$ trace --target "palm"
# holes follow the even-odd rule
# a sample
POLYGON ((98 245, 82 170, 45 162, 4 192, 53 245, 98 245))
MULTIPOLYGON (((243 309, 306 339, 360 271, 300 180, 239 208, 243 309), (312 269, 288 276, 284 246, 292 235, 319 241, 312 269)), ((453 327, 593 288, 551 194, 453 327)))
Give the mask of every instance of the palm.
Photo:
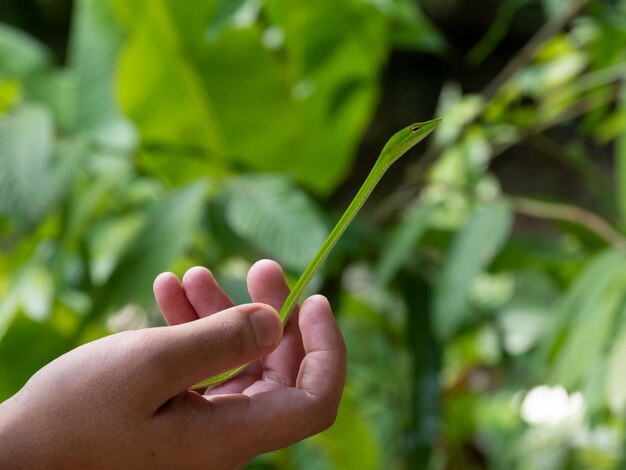
MULTIPOLYGON (((162 277, 155 286, 155 295, 167 324, 173 325, 196 320, 235 306, 233 302, 217 283, 209 271, 203 268, 194 268, 186 273, 181 284, 174 275, 162 277)), ((279 346, 267 357, 250 365, 243 373, 224 383, 206 391, 205 395, 236 393, 252 395, 282 387, 294 387, 305 354, 298 323, 297 311, 291 316, 279 346)), ((248 273, 247 284, 252 301, 267 304, 279 310, 289 293, 289 289, 280 266, 272 261, 264 260, 255 264, 248 273)))

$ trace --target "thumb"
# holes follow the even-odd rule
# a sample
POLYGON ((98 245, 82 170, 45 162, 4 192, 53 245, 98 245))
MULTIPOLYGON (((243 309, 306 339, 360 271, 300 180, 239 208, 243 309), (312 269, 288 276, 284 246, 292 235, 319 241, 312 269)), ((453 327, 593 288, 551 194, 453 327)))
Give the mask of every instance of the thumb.
POLYGON ((142 376, 146 378, 148 390, 166 394, 163 398, 168 399, 186 389, 204 380, 245 364, 269 354, 278 344, 282 336, 282 323, 275 309, 268 305, 256 303, 234 307, 198 320, 174 326, 144 330, 147 334, 147 345, 144 344, 143 372, 142 376))

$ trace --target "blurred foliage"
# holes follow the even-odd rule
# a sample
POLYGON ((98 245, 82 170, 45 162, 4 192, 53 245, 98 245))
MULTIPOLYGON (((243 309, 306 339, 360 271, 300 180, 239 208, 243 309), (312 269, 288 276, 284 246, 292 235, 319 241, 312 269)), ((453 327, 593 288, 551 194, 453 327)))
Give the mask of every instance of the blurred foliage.
POLYGON ((87 0, 21 1, 0 4, 0 400, 14 394, 36 369, 73 347, 118 330, 161 324, 149 289, 156 274, 167 269, 180 274, 193 265, 208 265, 236 301, 246 302, 245 272, 258 257, 271 257, 282 263, 293 281, 316 250, 390 133, 412 121, 443 115, 442 127, 412 156, 406 158, 338 246, 314 288, 330 296, 349 348, 349 377, 337 424, 329 431, 283 451, 258 458, 250 468, 530 468, 624 468, 625 457, 626 367, 626 0, 512 0, 471 3, 454 0, 318 0, 87 0))

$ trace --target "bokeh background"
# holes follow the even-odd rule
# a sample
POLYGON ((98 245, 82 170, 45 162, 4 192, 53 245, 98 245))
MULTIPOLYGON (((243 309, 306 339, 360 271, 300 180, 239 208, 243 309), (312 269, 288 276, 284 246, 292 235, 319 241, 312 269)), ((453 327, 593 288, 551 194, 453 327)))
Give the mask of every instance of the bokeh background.
POLYGON ((117 331, 163 324, 150 292, 154 276, 165 269, 181 274, 192 265, 208 265, 236 301, 246 302, 245 273, 262 256, 278 260, 295 281, 368 173, 385 141, 401 127, 439 115, 444 118, 439 130, 392 168, 311 287, 330 298, 349 347, 349 375, 338 421, 329 431, 290 448, 255 460, 252 469, 510 469, 625 468, 626 377, 626 1, 622 0, 88 0, 1 0, 0 5, 0 400, 14 394, 37 369, 72 347, 117 331))

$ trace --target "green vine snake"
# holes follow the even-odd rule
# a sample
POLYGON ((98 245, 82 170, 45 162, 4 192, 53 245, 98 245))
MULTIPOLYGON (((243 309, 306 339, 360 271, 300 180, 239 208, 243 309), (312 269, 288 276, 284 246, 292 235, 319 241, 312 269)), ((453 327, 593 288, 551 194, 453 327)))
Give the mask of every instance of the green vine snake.
MULTIPOLYGON (((441 117, 427 122, 415 123, 401 130, 391 137, 382 150, 374 166, 365 181, 348 207, 299 279, 284 303, 279 313, 284 328, 288 321, 301 296, 320 267, 349 225, 367 200, 382 177, 394 162, 430 134, 439 124, 441 117)), ((213 386, 225 382, 245 369, 247 365, 240 367, 208 379, 195 385, 193 389, 213 386)))

